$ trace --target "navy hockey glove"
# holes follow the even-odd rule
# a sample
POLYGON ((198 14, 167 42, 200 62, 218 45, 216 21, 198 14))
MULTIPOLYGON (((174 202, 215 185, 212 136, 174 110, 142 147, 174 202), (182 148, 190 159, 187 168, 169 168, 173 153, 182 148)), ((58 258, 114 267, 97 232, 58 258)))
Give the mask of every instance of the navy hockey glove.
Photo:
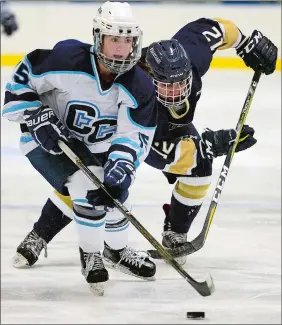
POLYGON ((259 71, 268 75, 274 72, 276 65, 278 48, 266 37, 260 32, 255 29, 251 36, 240 46, 236 50, 237 54, 245 61, 246 66, 251 67, 255 71, 259 71))
POLYGON ((50 107, 46 106, 42 106, 34 110, 25 110, 23 117, 26 122, 28 128, 35 141, 47 152, 54 155, 58 155, 62 153, 62 151, 57 144, 58 140, 67 141, 68 132, 64 126, 57 117, 54 112, 50 107))
MULTIPOLYGON (((213 158, 224 155, 227 155, 229 149, 233 142, 235 141, 237 133, 235 129, 224 130, 214 131, 207 129, 202 135, 202 139, 205 145, 205 153, 208 158, 213 158)), ((253 146, 257 141, 253 136, 255 132, 253 128, 247 125, 244 125, 241 132, 240 136, 239 141, 235 150, 237 152, 245 150, 253 146)))
POLYGON ((136 171, 134 163, 128 160, 124 159, 118 159, 114 161, 110 158, 105 165, 104 168, 104 184, 109 187, 116 188, 118 188, 122 190, 128 190, 128 189, 133 183, 135 179, 136 171))
POLYGON ((1 23, 3 27, 4 33, 8 36, 12 35, 18 28, 18 25, 15 17, 13 14, 9 13, 10 14, 6 14, 2 15, 1 19, 1 23))
MULTIPOLYGON (((130 161, 123 159, 118 159, 114 161, 110 158, 104 166, 104 184, 107 189, 112 196, 114 198, 118 200, 122 203, 124 203, 128 197, 129 193, 128 188, 134 183, 136 171, 134 163, 130 161)), ((92 205, 98 209, 103 205, 105 211, 111 211, 114 207, 113 201, 100 189, 96 190, 88 191, 87 198, 92 205)))

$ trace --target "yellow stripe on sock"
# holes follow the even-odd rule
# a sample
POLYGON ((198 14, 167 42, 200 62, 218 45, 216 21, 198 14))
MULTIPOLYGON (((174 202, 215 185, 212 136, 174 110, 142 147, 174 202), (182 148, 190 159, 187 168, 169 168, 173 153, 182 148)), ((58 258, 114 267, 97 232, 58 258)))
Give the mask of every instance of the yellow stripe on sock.
POLYGON ((178 181, 175 187, 175 191, 180 195, 185 198, 194 199, 200 199, 204 198, 208 190, 210 185, 208 184, 206 185, 194 186, 186 184, 183 183, 178 181))
POLYGON ((59 193, 58 191, 54 190, 54 194, 62 201, 71 209, 72 209, 72 204, 71 197, 69 196, 65 196, 59 193))

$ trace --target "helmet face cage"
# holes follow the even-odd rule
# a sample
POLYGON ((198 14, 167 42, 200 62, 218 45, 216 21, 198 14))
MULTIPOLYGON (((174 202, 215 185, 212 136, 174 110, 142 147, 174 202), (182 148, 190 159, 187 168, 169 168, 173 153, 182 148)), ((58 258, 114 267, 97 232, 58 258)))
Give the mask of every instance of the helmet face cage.
POLYGON ((142 48, 142 38, 143 34, 141 30, 137 27, 134 28, 135 30, 126 26, 117 26, 118 31, 111 29, 107 30, 109 31, 94 30, 94 50, 98 58, 105 67, 111 72, 115 74, 120 74, 124 73, 132 68, 137 63, 141 56, 142 48), (103 54, 103 40, 104 36, 127 37, 132 37, 133 41, 131 50, 127 58, 123 59, 117 59, 108 57, 103 54))
POLYGON ((153 82, 155 86, 158 101, 164 106, 167 107, 171 115, 175 118, 179 118, 185 115, 189 109, 188 96, 190 95, 192 86, 192 67, 190 59, 182 45, 175 39, 165 40, 153 43, 149 46, 146 55, 146 59, 152 71, 153 82))
POLYGON ((170 109, 172 108, 174 109, 184 104, 191 92, 192 86, 192 71, 190 70, 187 75, 187 77, 180 81, 175 82, 171 83, 166 83, 153 78, 153 82, 156 89, 157 100, 166 107, 170 109))

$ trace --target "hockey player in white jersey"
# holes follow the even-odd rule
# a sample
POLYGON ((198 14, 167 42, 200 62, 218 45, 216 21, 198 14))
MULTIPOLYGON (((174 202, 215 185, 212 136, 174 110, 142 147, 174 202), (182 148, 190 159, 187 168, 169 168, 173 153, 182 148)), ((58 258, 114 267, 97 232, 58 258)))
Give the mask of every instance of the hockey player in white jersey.
POLYGON ((20 146, 23 152, 37 171, 62 195, 70 195, 73 207, 73 217, 75 221, 79 239, 79 248, 83 275, 96 293, 103 294, 102 282, 108 281, 108 273, 104 265, 100 252, 104 249, 103 253, 112 264, 124 267, 130 274, 147 279, 153 279, 155 272, 155 264, 149 260, 148 256, 129 247, 121 240, 114 237, 104 246, 106 214, 113 231, 117 228, 121 231, 128 226, 128 221, 117 212, 106 213, 113 208, 103 192, 95 187, 58 147, 57 142, 60 139, 67 142, 90 169, 97 175, 114 197, 127 205, 128 190, 134 181, 136 169, 148 154, 156 127, 156 110, 154 88, 151 80, 136 64, 141 55, 142 32, 132 13, 131 8, 128 3, 106 2, 99 9, 94 19, 94 45, 84 44, 77 41, 60 42, 51 50, 36 50, 30 53, 17 65, 10 82, 6 85, 5 103, 2 113, 5 118, 21 124, 22 134, 20 146), (88 201, 88 191, 92 193, 91 202, 88 201), (117 249, 111 249, 112 242, 117 249))

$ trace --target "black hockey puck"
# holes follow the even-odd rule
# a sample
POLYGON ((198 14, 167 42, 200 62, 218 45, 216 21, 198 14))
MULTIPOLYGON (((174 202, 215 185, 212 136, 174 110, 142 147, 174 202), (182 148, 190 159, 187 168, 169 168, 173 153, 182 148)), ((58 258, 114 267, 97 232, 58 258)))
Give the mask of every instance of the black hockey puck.
POLYGON ((187 312, 187 318, 190 319, 204 319, 205 317, 205 312, 187 312))

